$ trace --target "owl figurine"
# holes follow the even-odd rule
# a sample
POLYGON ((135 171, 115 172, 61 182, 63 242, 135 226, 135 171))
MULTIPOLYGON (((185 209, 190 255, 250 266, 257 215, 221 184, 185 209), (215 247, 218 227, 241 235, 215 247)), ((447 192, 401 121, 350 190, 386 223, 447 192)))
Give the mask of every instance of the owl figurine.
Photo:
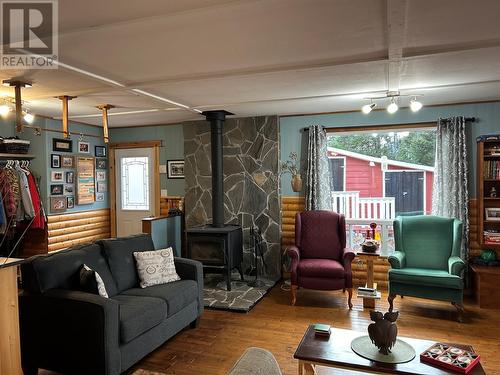
POLYGON ((369 336, 372 342, 378 348, 380 353, 387 355, 391 353, 391 349, 396 342, 397 332, 397 328, 396 321, 400 312, 388 312, 384 314, 378 311, 370 311, 370 317, 373 322, 368 327, 369 336))

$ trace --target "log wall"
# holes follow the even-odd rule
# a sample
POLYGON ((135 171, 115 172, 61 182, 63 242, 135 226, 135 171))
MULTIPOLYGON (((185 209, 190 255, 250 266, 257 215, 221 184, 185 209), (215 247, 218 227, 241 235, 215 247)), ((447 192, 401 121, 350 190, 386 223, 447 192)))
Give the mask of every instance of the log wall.
POLYGON ((110 209, 102 209, 100 210, 95 210, 71 213, 66 213, 58 215, 52 215, 48 217, 48 234, 47 238, 48 246, 48 252, 65 249, 69 247, 110 237, 110 209))
MULTIPOLYGON (((305 209, 304 197, 290 197, 284 196, 282 199, 282 237, 281 242, 283 252, 289 246, 294 244, 295 236, 295 214, 305 209)), ((477 201, 472 199, 469 206, 470 228, 470 256, 480 255, 480 247, 478 242, 477 223, 477 201)), ((380 288, 387 288, 388 280, 387 275, 389 268, 389 262, 384 258, 378 258, 374 263, 374 278, 380 288)), ((366 280, 366 265, 356 257, 352 263, 353 275, 353 283, 358 286, 364 284, 366 280)))

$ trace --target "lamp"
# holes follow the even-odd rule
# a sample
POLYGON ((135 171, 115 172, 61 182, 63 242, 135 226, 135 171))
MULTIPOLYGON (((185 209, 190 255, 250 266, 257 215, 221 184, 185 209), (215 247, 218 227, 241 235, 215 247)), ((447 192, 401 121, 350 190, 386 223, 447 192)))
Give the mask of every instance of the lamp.
POLYGON ((376 107, 376 103, 372 103, 372 102, 369 104, 367 104, 362 107, 362 109, 361 109, 364 114, 368 114, 376 107))
POLYGON ((414 112, 416 112, 420 110, 423 106, 421 102, 417 101, 416 97, 414 97, 410 102, 410 109, 414 112))
POLYGON ((387 112, 391 114, 395 113, 399 108, 394 99, 395 98, 391 98, 391 102, 388 106, 387 108, 387 112))

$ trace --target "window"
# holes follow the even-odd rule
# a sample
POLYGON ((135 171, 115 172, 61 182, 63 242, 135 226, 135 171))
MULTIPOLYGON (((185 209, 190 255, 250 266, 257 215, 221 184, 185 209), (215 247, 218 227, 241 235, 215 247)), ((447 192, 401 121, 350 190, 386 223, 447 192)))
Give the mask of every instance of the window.
POLYGON ((332 192, 338 208, 343 207, 348 211, 343 212, 347 218, 378 219, 394 219, 393 215, 430 214, 435 151, 435 129, 396 129, 392 131, 388 130, 353 131, 333 133, 328 137, 328 154, 330 165, 332 192))
POLYGON ((121 168, 121 206, 122 210, 149 210, 149 162, 148 157, 125 157, 120 160, 121 168))

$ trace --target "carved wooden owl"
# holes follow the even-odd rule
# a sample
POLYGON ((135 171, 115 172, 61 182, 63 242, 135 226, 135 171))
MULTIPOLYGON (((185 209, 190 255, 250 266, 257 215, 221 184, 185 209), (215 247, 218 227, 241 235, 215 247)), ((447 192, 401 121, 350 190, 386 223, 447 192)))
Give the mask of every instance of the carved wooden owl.
POLYGON ((378 348, 380 353, 387 355, 391 353, 391 349, 395 344, 397 336, 397 326, 395 323, 400 312, 388 312, 383 315, 381 312, 375 311, 370 311, 370 318, 376 323, 371 323, 368 327, 369 336, 371 340, 378 348))

